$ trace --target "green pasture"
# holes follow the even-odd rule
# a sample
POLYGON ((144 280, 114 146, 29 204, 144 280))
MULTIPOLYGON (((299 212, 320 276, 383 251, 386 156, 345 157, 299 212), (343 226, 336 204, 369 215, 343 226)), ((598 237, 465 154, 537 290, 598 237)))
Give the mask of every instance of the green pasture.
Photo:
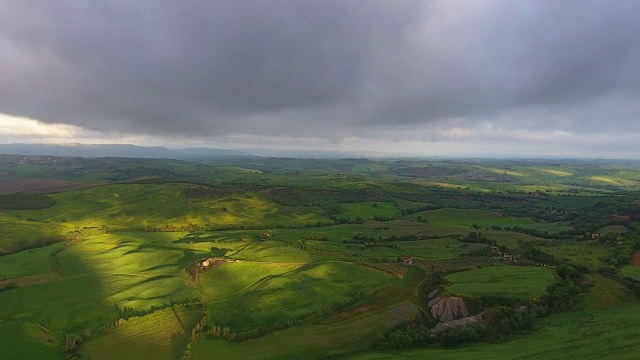
POLYGON ((390 275, 378 270, 341 262, 327 262, 325 263, 312 263, 282 274, 269 276, 264 278, 234 297, 211 301, 209 305, 211 312, 211 322, 221 326, 228 326, 234 332, 251 330, 259 326, 270 326, 276 324, 285 324, 290 320, 296 320, 345 302, 359 293, 366 293, 396 280, 390 275))
POLYGON ((489 231, 481 230, 482 234, 492 239, 495 239, 498 244, 506 246, 510 248, 517 248, 522 242, 535 241, 546 241, 546 239, 539 238, 528 234, 504 231, 489 231))
POLYGON ((50 196, 56 200, 57 204, 50 208, 39 210, 1 211, 0 215, 8 226, 6 232, 0 236, 0 247, 4 243, 12 241, 27 241, 29 236, 33 238, 59 236, 76 229, 93 228, 104 230, 147 228, 160 228, 179 229, 194 225, 208 227, 245 226, 269 228, 275 224, 284 225, 303 225, 329 221, 326 217, 322 216, 319 208, 289 207, 279 205, 271 201, 264 194, 253 193, 217 199, 186 199, 183 194, 185 189, 183 185, 128 184, 126 185, 113 185, 70 191, 50 196), (17 233, 19 240, 12 240, 17 233))
POLYGON ((605 176, 602 175, 598 176, 592 176, 588 179, 590 184, 607 185, 611 185, 623 187, 635 187, 638 185, 638 181, 634 180, 627 179, 619 176, 613 175, 607 175, 605 176))
POLYGON ((312 323, 306 323, 272 333, 240 343, 235 343, 217 339, 200 339, 192 345, 192 359, 206 359, 215 352, 217 358, 224 359, 246 358, 251 359, 269 359, 273 358, 292 359, 306 358, 311 354, 315 354, 319 357, 367 349, 376 335, 385 332, 406 321, 415 313, 415 306, 411 303, 415 288, 423 278, 424 272, 416 267, 410 267, 404 279, 395 280, 365 295, 354 304, 339 311, 312 323))
POLYGON ((363 172, 367 173, 372 172, 380 172, 387 171, 389 167, 388 166, 384 164, 373 163, 370 163, 366 164, 359 164, 354 167, 352 171, 357 172, 363 172))
POLYGON ((591 287, 590 291, 581 297, 579 307, 584 310, 607 309, 617 307, 627 306, 637 304, 637 299, 631 290, 621 283, 604 276, 596 274, 587 275, 588 282, 591 287))
POLYGON ((264 224, 264 227, 270 227, 275 224, 297 225, 298 224, 311 224, 319 221, 324 222, 329 219, 321 215, 321 209, 316 207, 292 207, 280 205, 270 200, 267 195, 260 193, 244 193, 246 194, 219 198, 191 199, 192 203, 216 213, 218 218, 216 223, 225 224, 246 223, 248 220, 253 222, 252 227, 256 224, 264 224))
MULTIPOLYGON (((483 244, 464 244, 452 238, 442 238, 440 239, 433 239, 412 241, 400 242, 396 242, 397 247, 370 247, 360 250, 361 256, 375 260, 385 259, 387 261, 396 261, 397 256, 410 256, 422 259, 430 260, 451 259, 455 259, 472 251, 478 250, 487 247, 483 244)), ((358 250, 360 247, 354 244, 346 245, 348 249, 358 250)))
POLYGON ((632 265, 628 265, 626 266, 625 266, 620 269, 620 273, 622 276, 629 277, 636 280, 640 281, 640 268, 637 267, 632 265))
POLYGON ((492 296, 500 296, 515 297, 523 299, 527 299, 544 294, 547 287, 553 283, 554 279, 553 269, 543 267, 512 266, 501 265, 503 266, 489 266, 476 269, 449 274, 445 279, 452 284, 447 286, 447 290, 452 293, 469 296, 479 296, 483 295, 492 296))
POLYGON ((48 273, 52 271, 50 254, 65 247, 63 243, 58 243, 46 247, 26 250, 13 254, 0 257, 0 281, 9 279, 48 273))
POLYGON ((188 307, 182 306, 178 306, 154 312, 146 316, 129 318, 124 324, 118 326, 104 334, 98 335, 82 344, 80 354, 84 357, 95 360, 104 359, 128 359, 135 360, 139 359, 170 360, 179 359, 191 339, 191 330, 203 315, 201 307, 197 306, 188 307))
POLYGON ((342 204, 343 212, 339 217, 356 219, 355 218, 359 217, 366 220, 370 220, 374 218, 375 215, 389 218, 393 218, 399 213, 399 209, 394 204, 385 202, 364 202, 362 203, 348 203, 342 204))
POLYGON ((463 254, 486 248, 486 245, 482 244, 471 244, 462 243, 452 238, 443 238, 441 239, 432 239, 407 242, 400 242, 399 244, 401 253, 416 257, 432 260, 438 259, 457 258, 463 254))
POLYGON ((63 223, 68 222, 79 228, 88 227, 95 227, 99 228, 104 225, 115 228, 132 227, 160 227, 166 225, 187 225, 191 222, 206 223, 203 218, 208 211, 189 204, 183 197, 184 187, 177 185, 150 185, 131 184, 127 185, 113 185, 73 191, 51 195, 57 201, 57 205, 43 210, 24 211, 16 212, 35 219, 55 223, 63 223))
POLYGON ((560 260, 568 260, 571 262, 587 266, 594 270, 595 270, 604 265, 601 258, 610 256, 613 250, 611 247, 591 242, 579 242, 560 245, 542 247, 541 250, 552 255, 560 260))
MULTIPOLYGON (((543 231, 556 232, 570 229, 566 224, 556 223, 545 223, 537 222, 528 217, 522 218, 518 218, 503 216, 497 212, 475 209, 458 209, 448 208, 421 212, 418 214, 425 218, 432 224, 448 227, 466 228, 470 229, 472 225, 476 224, 483 227, 490 227, 494 225, 505 227, 516 227, 531 228, 543 231)), ((410 217, 415 218, 416 214, 410 217)))
POLYGON ((573 194, 569 196, 554 196, 550 199, 564 206, 571 207, 591 207, 601 202, 611 199, 613 197, 607 196, 595 196, 592 194, 584 196, 577 196, 573 194))
POLYGON ((321 261, 335 259, 330 255, 314 252, 301 249, 297 242, 287 242, 279 240, 265 240, 263 241, 253 241, 246 246, 234 252, 231 256, 231 258, 240 260, 251 261, 273 262, 304 263, 312 261, 321 261))
POLYGON ((63 360, 68 358, 58 349, 60 345, 55 337, 52 336, 40 328, 34 323, 30 321, 21 319, 0 321, 0 341, 1 357, 5 359, 28 360, 32 359, 49 360, 63 360))
POLYGON ((129 184, 127 185, 112 185, 72 191, 51 195, 57 202, 55 206, 41 210, 32 210, 14 211, 15 214, 41 222, 57 224, 71 223, 75 228, 90 227, 112 229, 152 227, 160 228, 167 226, 182 227, 194 224, 208 226, 222 226, 230 224, 255 224, 262 211, 266 211, 265 204, 253 199, 238 200, 234 206, 247 209, 234 213, 218 208, 210 208, 201 206, 187 200, 183 197, 184 186, 178 185, 129 184))
POLYGON ((246 262, 242 262, 230 263, 219 266, 204 273, 199 274, 197 286, 200 292, 206 300, 216 300, 231 297, 249 288, 263 279, 291 271, 301 266, 303 264, 275 263, 253 262, 246 262))
POLYGON ((611 225, 600 228, 597 232, 602 234, 613 233, 618 233, 623 234, 621 233, 626 233, 628 230, 625 226, 621 225, 611 225))
POLYGON ((370 312, 336 323, 298 326, 282 330, 251 340, 240 343, 234 343, 218 339, 202 339, 195 342, 192 347, 192 360, 198 360, 211 359, 212 355, 217 359, 309 359, 320 358, 348 352, 366 349, 370 346, 372 338, 408 320, 413 315, 415 308, 411 303, 403 303, 387 309, 370 312))
POLYGON ((53 280, 0 293, 0 319, 4 321, 29 321, 40 324, 50 330, 54 335, 56 339, 62 339, 67 333, 79 333, 86 329, 93 331, 102 326, 108 326, 116 320, 118 315, 115 309, 115 304, 107 301, 98 279, 90 275, 76 275, 53 280))
POLYGON ((87 274, 93 278, 105 301, 122 307, 130 307, 137 310, 147 309, 153 306, 159 306, 165 303, 199 297, 184 270, 188 265, 208 256, 208 252, 195 251, 181 244, 172 246, 161 238, 155 239, 150 235, 140 236, 138 232, 126 234, 110 234, 90 237, 70 247, 59 255, 61 263, 65 269, 72 273, 87 274))
POLYGON ((62 241, 61 236, 66 234, 69 231, 73 230, 73 227, 66 224, 62 224, 43 222, 35 220, 21 214, 16 214, 18 211, 6 211, 0 210, 0 253, 11 253, 24 248, 35 246, 41 243, 41 240, 62 241))
POLYGON ((238 253, 234 258, 246 258, 252 260, 258 260, 266 258, 281 259, 277 261, 286 261, 291 255, 281 256, 293 252, 291 259, 308 260, 312 259, 321 260, 332 260, 361 261, 365 258, 379 259, 389 257, 394 259, 400 255, 409 255, 427 259, 437 259, 457 257, 462 254, 485 247, 481 244, 463 244, 450 237, 445 237, 455 233, 459 230, 432 224, 425 224, 411 220, 396 220, 385 222, 366 222, 361 225, 347 224, 308 229, 278 229, 273 231, 278 242, 256 242, 238 253), (427 236, 444 236, 443 238, 412 241, 400 241, 387 244, 392 247, 364 247, 360 244, 352 243, 344 243, 345 240, 350 241, 355 234, 362 234, 375 239, 406 235, 427 236), (292 247, 300 246, 302 240, 306 251, 292 250, 292 247), (319 240, 313 240, 314 235, 327 237, 327 241, 319 240), (263 253, 258 257, 254 256, 258 252, 263 253), (291 245, 285 245, 290 241, 291 245))
MULTIPOLYGON (((0 319, 21 319, 37 322, 48 328, 59 338, 68 333, 89 330, 94 331, 100 327, 112 324, 120 314, 118 310, 129 308, 133 311, 147 311, 153 306, 164 306, 172 302, 179 302, 200 298, 198 293, 184 270, 188 265, 211 255, 210 248, 198 249, 201 244, 190 244, 176 243, 177 237, 186 234, 170 233, 125 233, 92 236, 69 247, 57 255, 64 277, 15 289, 0 293, 0 319)), ((47 256, 46 249, 35 249, 30 252, 23 252, 16 255, 20 262, 28 262, 31 256, 34 262, 47 256)), ((5 259, 0 256, 0 264, 5 259)))

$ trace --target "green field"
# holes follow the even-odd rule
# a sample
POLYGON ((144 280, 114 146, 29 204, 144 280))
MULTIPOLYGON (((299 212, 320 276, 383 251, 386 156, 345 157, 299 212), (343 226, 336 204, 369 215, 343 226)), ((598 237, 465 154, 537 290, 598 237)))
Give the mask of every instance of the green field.
POLYGON ((192 329, 202 316, 202 309, 198 307, 177 307, 163 310, 141 317, 135 317, 128 320, 123 324, 94 339, 87 341, 82 348, 81 356, 92 359, 152 359, 165 360, 179 359, 190 340, 192 329), (128 346, 121 346, 124 342, 128 346))
POLYGON ((47 247, 32 249, 9 255, 2 257, 0 263, 0 281, 10 279, 49 273, 53 271, 52 267, 50 255, 64 248, 64 244, 59 243, 47 247))
POLYGON ((305 325, 289 329, 278 331, 255 340, 251 340, 241 343, 232 343, 217 339, 213 340, 209 339, 200 340, 194 343, 192 354, 193 360, 210 359, 213 353, 217 359, 291 359, 312 358, 365 349, 369 346, 372 337, 409 319, 415 310, 412 305, 404 303, 392 308, 383 310, 337 323, 313 325, 305 325))
POLYGON ((422 212, 419 214, 433 224, 448 227, 466 228, 469 229, 475 224, 484 227, 490 227, 494 225, 504 227, 514 227, 531 228, 543 231, 555 232, 570 229, 566 224, 558 223, 549 223, 537 222, 529 218, 517 218, 504 216, 497 212, 481 210, 457 209, 442 209, 422 212))
POLYGON ((266 276, 245 290, 233 297, 216 300, 209 303, 212 323, 229 327, 234 331, 240 332, 254 329, 260 326, 270 326, 274 324, 285 324, 291 320, 297 320, 348 301, 359 294, 374 290, 394 280, 390 275, 380 271, 347 263, 336 262, 313 263, 283 274, 266 276))
POLYGON ((590 267, 594 270, 603 265, 603 261, 601 259, 611 254, 613 250, 610 246, 595 244, 589 244, 582 242, 583 243, 566 244, 555 246, 549 246, 544 248, 544 251, 554 256, 559 259, 566 259, 570 261, 590 267))
POLYGON ((265 278, 284 273, 297 269, 301 264, 268 263, 252 262, 238 262, 223 265, 199 275, 197 287, 205 299, 210 300, 215 300, 227 298, 240 293, 265 278))
POLYGON ((640 281, 640 268, 630 265, 629 265, 622 267, 620 270, 621 275, 623 276, 632 278, 636 280, 640 281))
POLYGON ((343 212, 340 216, 354 218, 359 217, 366 220, 374 219, 375 216, 388 217, 394 218, 399 213, 399 209, 393 204, 384 202, 366 202, 362 203, 352 203, 342 204, 343 212))
POLYGON ((526 299, 541 295, 545 292, 546 287, 552 283, 555 278, 551 269, 543 267, 511 266, 490 266, 477 269, 449 274, 446 279, 452 284, 446 287, 449 292, 456 294, 471 296, 479 296, 483 295, 492 296, 505 296, 526 299))
POLYGON ((59 349, 59 344, 56 338, 40 328, 34 323, 30 321, 18 320, 3 320, 0 324, 0 346, 3 358, 10 359, 22 359, 26 360, 35 358, 46 360, 62 360, 68 358, 59 349))
MULTIPOLYGON (((333 159, 221 158, 192 161, 137 159, 26 158, 0 155, 0 185, 27 193, 14 198, 44 200, 43 194, 55 200, 55 205, 37 210, 0 210, 0 355, 10 359, 129 359, 177 359, 191 350, 191 359, 412 358, 630 358, 639 343, 633 335, 637 327, 638 299, 631 280, 626 285, 616 274, 640 280, 630 255, 640 247, 640 229, 634 216, 640 197, 636 189, 640 171, 630 165, 570 162, 477 161, 333 159), (573 305, 545 318, 538 317, 530 328, 447 349, 436 344, 404 350, 372 351, 372 345, 392 332, 431 326, 424 292, 442 284, 446 289, 442 296, 518 298, 521 303, 532 298, 548 299, 549 285, 568 285, 552 267, 514 265, 539 263, 568 264, 580 272, 570 285, 553 294, 570 297, 573 305), (77 350, 64 351, 66 340, 70 335, 83 337, 77 350), (196 272, 200 261, 214 257, 219 265, 196 272), (518 255, 516 264, 505 263, 499 253, 518 255), (192 328, 203 319, 196 341, 191 341, 192 328), (591 239, 594 232, 603 233, 600 239, 591 239)), ((497 317, 510 312, 495 306, 497 317)))

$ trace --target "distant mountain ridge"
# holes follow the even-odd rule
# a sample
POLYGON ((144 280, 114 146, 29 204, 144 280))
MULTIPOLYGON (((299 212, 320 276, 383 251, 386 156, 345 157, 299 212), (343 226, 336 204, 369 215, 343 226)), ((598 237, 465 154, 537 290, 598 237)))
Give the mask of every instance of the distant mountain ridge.
POLYGON ((140 146, 128 144, 59 144, 17 144, 0 144, 0 154, 21 155, 35 155, 58 156, 83 157, 116 157, 139 158, 162 158, 182 160, 205 157, 228 156, 247 156, 248 154, 240 151, 208 148, 196 148, 172 149, 157 146, 151 147, 140 146))
POLYGON ((180 160, 190 160, 216 157, 249 156, 291 158, 332 158, 363 157, 357 154, 317 150, 287 150, 265 149, 235 150, 210 148, 202 147, 173 149, 157 146, 141 146, 129 144, 35 144, 16 143, 12 144, 0 144, 0 154, 15 155, 32 155, 78 157, 85 157, 89 158, 98 157, 154 158, 160 158, 180 160))

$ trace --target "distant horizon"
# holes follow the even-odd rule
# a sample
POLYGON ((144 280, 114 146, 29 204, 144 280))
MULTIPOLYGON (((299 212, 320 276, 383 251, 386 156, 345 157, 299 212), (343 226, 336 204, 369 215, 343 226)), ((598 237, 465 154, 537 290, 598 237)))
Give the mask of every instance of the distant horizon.
MULTIPOLYGON (((218 151, 223 153, 210 155, 184 154, 180 159, 187 155, 204 157, 247 156, 282 158, 314 158, 314 154, 320 159, 346 159, 350 158, 361 159, 392 160, 412 159, 419 160, 480 160, 515 161, 522 160, 575 161, 640 161, 640 158, 575 157, 554 155, 546 156, 527 155, 519 156, 467 156, 461 155, 457 156, 437 155, 368 153, 360 152, 345 152, 316 149, 274 149, 246 148, 192 147, 173 147, 157 145, 149 146, 126 143, 93 144, 89 143, 0 143, 0 155, 51 156, 74 156, 90 158, 95 157, 140 157, 135 154, 119 156, 100 155, 96 156, 88 155, 83 155, 82 150, 97 149, 101 147, 135 147, 136 149, 161 150, 175 151, 198 150, 218 151), (76 155, 56 155, 55 152, 36 154, 33 149, 28 153, 21 153, 17 150, 5 153, 7 146, 62 148, 69 150, 76 148, 85 147, 76 155)), ((150 156, 147 158, 164 158, 150 156)))
POLYGON ((330 151, 346 153, 449 157, 546 157, 640 159, 640 29, 638 1, 557 2, 489 0, 481 2, 457 0, 330 2, 322 1, 277 1, 243 2, 222 0, 194 6, 180 2, 163 3, 143 1, 127 6, 98 2, 54 6, 44 2, 15 2, 4 6, 0 18, 5 29, 0 36, 0 73, 0 143, 129 143, 141 146, 202 147, 280 151, 330 151))

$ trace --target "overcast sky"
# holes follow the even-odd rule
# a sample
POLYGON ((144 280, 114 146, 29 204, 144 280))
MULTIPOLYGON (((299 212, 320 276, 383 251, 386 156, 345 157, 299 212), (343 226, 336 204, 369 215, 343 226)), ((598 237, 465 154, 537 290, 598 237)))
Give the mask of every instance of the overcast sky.
POLYGON ((128 143, 174 147, 202 146, 232 148, 310 149, 447 156, 550 156, 640 158, 640 1, 537 0, 457 1, 294 0, 290 1, 241 0, 222 1, 156 0, 118 1, 0 0, 0 142, 95 143, 128 143))

